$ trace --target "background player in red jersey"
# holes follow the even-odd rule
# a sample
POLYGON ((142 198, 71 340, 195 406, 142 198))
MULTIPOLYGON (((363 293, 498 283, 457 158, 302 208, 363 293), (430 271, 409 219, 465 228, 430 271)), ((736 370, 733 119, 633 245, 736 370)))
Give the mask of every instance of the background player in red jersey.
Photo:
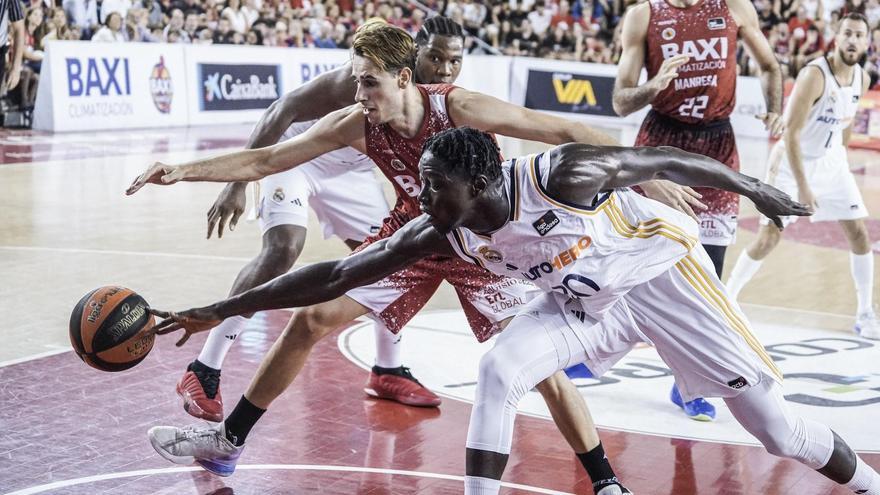
MULTIPOLYGON (((766 39, 762 34, 755 9, 748 0, 650 0, 629 10, 622 25, 622 52, 613 97, 614 110, 623 117, 650 104, 652 108, 642 125, 635 146, 672 146, 711 157, 738 171, 739 162, 734 133, 728 117, 735 107, 737 39, 741 39, 761 69, 767 113, 759 117, 774 136, 781 133, 782 82, 780 68, 766 39), (643 85, 637 83, 643 66, 648 70, 648 80, 643 85)), ((698 212, 701 242, 712 260, 719 278, 722 274, 725 251, 735 238, 739 199, 738 195, 716 189, 697 188, 707 208, 698 212)), ((702 399, 684 403, 675 385, 670 396, 693 419, 712 420, 715 414, 714 407, 702 399)))

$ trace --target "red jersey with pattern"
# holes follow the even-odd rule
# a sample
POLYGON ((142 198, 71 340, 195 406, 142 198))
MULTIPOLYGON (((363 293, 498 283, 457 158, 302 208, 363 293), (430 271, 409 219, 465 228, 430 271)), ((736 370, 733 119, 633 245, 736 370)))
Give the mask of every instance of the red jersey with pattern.
POLYGON ((653 78, 658 72, 664 60, 682 54, 689 56, 689 61, 678 69, 678 77, 656 96, 651 107, 658 112, 683 122, 693 124, 727 118, 734 108, 736 83, 736 55, 738 28, 729 11, 726 0, 701 0, 694 5, 684 8, 672 6, 665 0, 650 0, 650 20, 647 35, 646 66, 649 78, 653 78))
POLYGON ((388 124, 373 125, 365 118, 365 133, 367 154, 392 183, 398 198, 395 206, 390 215, 398 228, 410 220, 421 214, 418 199, 421 188, 418 165, 424 143, 432 136, 442 131, 456 127, 448 114, 446 103, 448 94, 458 87, 450 84, 435 84, 433 85, 416 85, 421 94, 425 111, 425 116, 420 129, 416 136, 409 138, 403 137, 388 124))

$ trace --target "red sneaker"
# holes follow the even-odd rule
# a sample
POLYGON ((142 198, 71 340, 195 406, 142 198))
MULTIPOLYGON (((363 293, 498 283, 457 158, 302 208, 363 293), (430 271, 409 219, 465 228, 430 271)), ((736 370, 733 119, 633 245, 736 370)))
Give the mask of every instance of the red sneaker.
POLYGON ((418 407, 438 407, 441 403, 441 399, 435 394, 423 386, 411 373, 408 367, 390 369, 374 366, 364 390, 369 395, 373 397, 395 401, 406 405, 418 407))
POLYGON ((223 418, 223 407, 222 398, 219 387, 220 373, 211 371, 201 372, 192 371, 191 364, 176 386, 176 391, 183 401, 183 407, 186 412, 194 417, 213 422, 221 422, 223 418))

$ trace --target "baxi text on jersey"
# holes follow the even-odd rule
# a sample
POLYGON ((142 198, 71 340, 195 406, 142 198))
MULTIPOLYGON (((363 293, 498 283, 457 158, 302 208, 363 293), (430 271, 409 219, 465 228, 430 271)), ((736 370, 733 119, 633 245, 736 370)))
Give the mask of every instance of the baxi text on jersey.
POLYGON ((727 37, 715 37, 707 39, 687 40, 680 42, 671 42, 665 43, 660 46, 664 60, 680 55, 685 55, 690 58, 689 63, 681 68, 685 70, 702 70, 698 67, 687 69, 688 65, 693 65, 696 63, 716 60, 727 60, 729 53, 729 43, 727 37))

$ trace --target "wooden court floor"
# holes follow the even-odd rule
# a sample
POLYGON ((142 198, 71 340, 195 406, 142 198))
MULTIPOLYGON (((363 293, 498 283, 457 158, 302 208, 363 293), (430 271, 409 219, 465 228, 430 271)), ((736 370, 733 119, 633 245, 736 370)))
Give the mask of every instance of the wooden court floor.
MULTIPOLYGON (((176 162, 241 146, 250 132, 245 125, 119 133, 54 135, 0 131, 0 369, 0 494, 57 493, 181 494, 394 493, 459 493, 469 404, 446 395, 440 411, 422 411, 364 398, 361 388, 364 370, 342 354, 335 338, 322 341, 302 375, 259 424, 234 477, 221 480, 194 469, 171 466, 152 451, 145 434, 150 425, 189 423, 173 393, 174 382, 201 346, 204 336, 192 339, 182 350, 163 340, 143 364, 125 373, 103 374, 85 367, 69 350, 67 323, 72 306, 88 289, 117 283, 138 290, 154 307, 176 309, 207 303, 223 297, 237 272, 259 249, 259 226, 243 221, 222 239, 206 240, 205 214, 222 185, 185 183, 167 189, 151 188, 129 198, 122 194, 130 181, 153 160, 176 162)), ((777 460, 756 447, 623 431, 609 427, 601 435, 619 476, 638 494, 847 494, 796 463, 777 460)), ((835 225, 800 222, 791 228, 740 299, 754 323, 820 328, 842 338, 850 338, 855 304, 845 243, 835 225)), ((587 478, 551 422, 536 415, 519 417, 511 461, 505 476, 505 493, 592 493, 587 478)), ((230 407, 245 388, 258 363, 289 314, 274 311, 258 319, 231 353, 224 370, 223 391, 230 407)), ((872 217, 869 221, 875 253, 880 252, 880 172, 876 153, 852 152, 852 166, 872 217)), ((306 263, 346 255, 344 244, 312 235, 299 262, 306 263)), ((768 149, 766 142, 739 141, 744 172, 761 178, 768 149)), ((728 271, 742 248, 753 239, 757 221, 753 207, 744 200, 739 237, 727 257, 728 271)), ((876 422, 880 404, 869 399, 865 407, 841 409, 848 422, 876 422)), ((429 303, 428 310, 456 309, 455 295, 446 287, 429 303)), ((851 375, 880 377, 880 345, 864 350, 877 358, 851 375)), ((536 144, 503 142, 507 157, 540 149, 536 144)), ((880 438, 868 440, 868 451, 880 453, 880 438)), ((872 465, 880 469, 880 454, 866 455, 872 465)), ((865 390, 880 398, 880 386, 865 390)), ((407 362, 418 374, 420 362, 407 362)))

